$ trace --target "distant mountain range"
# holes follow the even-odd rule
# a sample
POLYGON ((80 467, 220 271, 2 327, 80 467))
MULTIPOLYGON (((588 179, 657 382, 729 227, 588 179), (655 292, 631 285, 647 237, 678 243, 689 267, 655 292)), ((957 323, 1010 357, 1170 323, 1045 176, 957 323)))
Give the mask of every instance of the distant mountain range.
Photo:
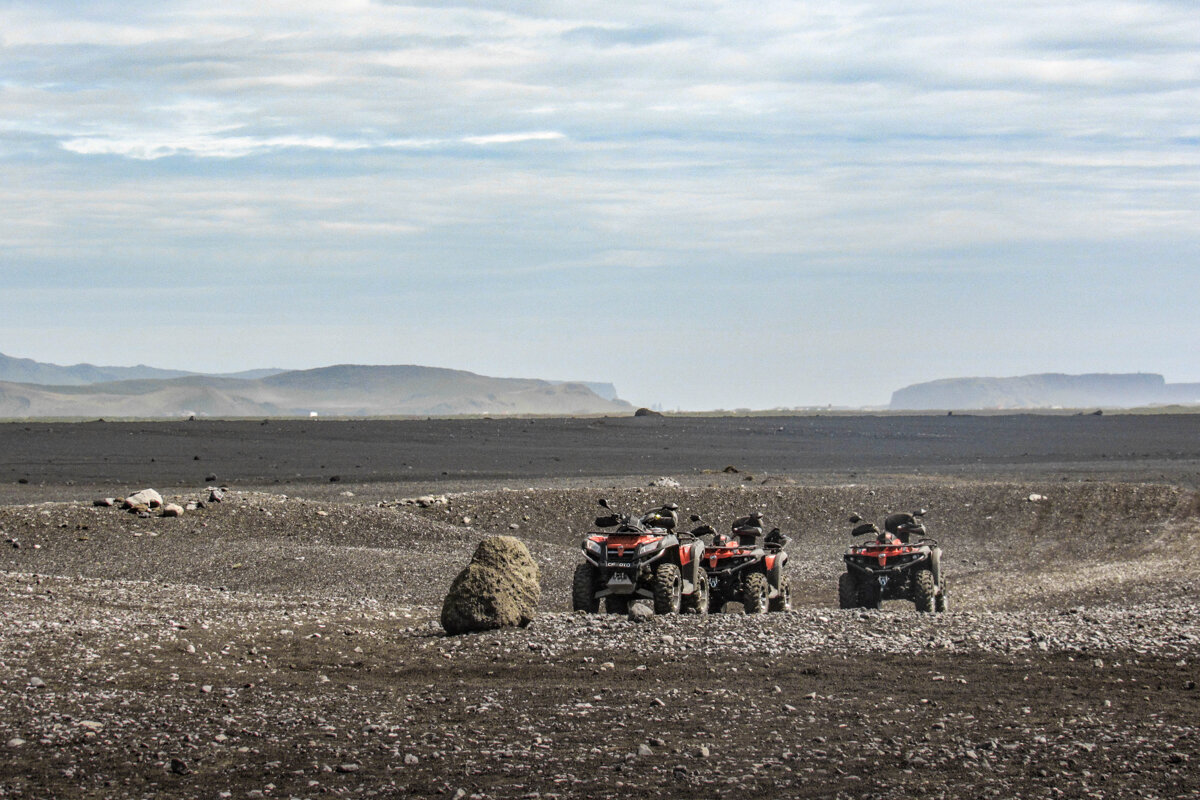
POLYGON ((1068 375, 1052 373, 1003 378, 953 378, 912 385, 893 392, 889 408, 895 410, 1077 408, 1099 407, 1124 408, 1159 405, 1200 403, 1200 383, 1167 384, 1162 375, 1145 373, 1068 375))
MULTIPOLYGON (((60 386, 72 386, 125 380, 164 379, 202 375, 206 374, 178 370, 162 369, 141 365, 130 367, 97 366, 84 363, 68 366, 64 366, 8 356, 0 353, 0 381, 60 386)), ((284 372, 282 369, 258 369, 242 372, 211 375, 206 376, 245 379, 257 379, 284 372)))
POLYGON ((303 416, 313 415, 352 416, 499 414, 533 414, 566 415, 629 412, 633 406, 617 398, 613 385, 487 377, 464 371, 417 366, 340 365, 300 371, 265 369, 225 375, 210 375, 146 367, 98 367, 87 363, 66 367, 0 355, 0 418, 72 417, 303 416))

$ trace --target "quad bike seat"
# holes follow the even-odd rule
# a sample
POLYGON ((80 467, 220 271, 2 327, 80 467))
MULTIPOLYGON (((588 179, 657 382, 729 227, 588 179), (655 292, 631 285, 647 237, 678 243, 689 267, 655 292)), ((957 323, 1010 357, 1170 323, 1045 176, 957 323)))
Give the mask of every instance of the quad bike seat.
POLYGON ((673 511, 665 509, 657 509, 646 514, 642 519, 643 524, 653 527, 672 530, 676 527, 678 520, 677 514, 673 511))
POLYGON ((918 522, 913 514, 902 512, 892 514, 885 518, 884 524, 885 530, 895 535, 903 543, 907 544, 912 534, 924 535, 925 531, 924 526, 918 522))
POLYGON ((757 545, 763 533, 763 528, 755 526, 737 527, 732 531, 741 546, 753 547, 757 545))

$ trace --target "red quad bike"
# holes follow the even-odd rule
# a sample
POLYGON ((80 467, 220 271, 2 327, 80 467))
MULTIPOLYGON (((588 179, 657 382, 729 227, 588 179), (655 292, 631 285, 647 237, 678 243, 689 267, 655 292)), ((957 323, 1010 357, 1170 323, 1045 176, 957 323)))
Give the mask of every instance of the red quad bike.
POLYGON ((695 533, 675 532, 678 507, 672 503, 648 512, 638 519, 613 512, 606 500, 601 498, 599 504, 613 513, 595 519, 598 528, 616 528, 612 533, 589 533, 582 545, 585 561, 577 566, 573 577, 572 604, 574 610, 597 613, 602 598, 608 613, 627 613, 631 602, 640 598, 651 599, 656 614, 687 612, 706 614, 709 607, 708 579, 700 562, 705 546, 695 533))
POLYGON ((925 537, 925 526, 916 519, 927 513, 923 509, 910 513, 895 513, 886 517, 882 534, 873 523, 866 522, 856 513, 849 518, 854 525, 851 536, 873 536, 871 540, 852 545, 844 557, 847 571, 840 576, 838 590, 839 608, 880 608, 881 600, 911 600, 918 612, 945 612, 947 587, 941 572, 941 550, 936 540, 925 537))
POLYGON ((790 587, 786 569, 788 558, 784 548, 790 540, 776 528, 763 537, 762 514, 756 512, 733 522, 731 535, 715 534, 711 545, 705 548, 703 562, 707 570, 710 590, 710 611, 719 612, 727 602, 741 602, 747 615, 791 610, 790 587))

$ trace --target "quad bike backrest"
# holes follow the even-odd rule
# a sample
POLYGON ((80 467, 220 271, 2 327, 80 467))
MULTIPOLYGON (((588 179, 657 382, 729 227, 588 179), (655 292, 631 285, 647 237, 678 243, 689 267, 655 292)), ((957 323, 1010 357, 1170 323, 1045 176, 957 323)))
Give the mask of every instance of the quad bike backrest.
POLYGON ((757 546, 759 539, 763 533, 763 528, 762 524, 763 516, 761 512, 756 512, 736 519, 731 526, 732 534, 737 537, 739 544, 752 547, 757 546))
POLYGON ((894 513, 887 516, 884 522, 885 530, 897 536, 902 542, 907 543, 913 534, 920 536, 925 534, 925 528, 915 517, 925 513, 923 509, 913 513, 894 513))
POLYGON ((664 506, 646 513, 642 518, 643 524, 654 527, 672 530, 676 527, 678 521, 677 506, 673 509, 668 506, 664 506))

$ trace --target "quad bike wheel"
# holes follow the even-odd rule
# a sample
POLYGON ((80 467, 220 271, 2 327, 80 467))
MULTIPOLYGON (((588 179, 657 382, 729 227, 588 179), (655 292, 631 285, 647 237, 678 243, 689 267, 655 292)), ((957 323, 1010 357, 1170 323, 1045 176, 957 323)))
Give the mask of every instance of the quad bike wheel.
POLYGON ((859 603, 859 593, 858 582, 854 575, 848 571, 840 575, 838 583, 838 594, 839 608, 844 609, 852 609, 858 607, 859 603))
POLYGON ((935 584, 932 572, 927 569, 921 569, 914 577, 912 596, 916 611, 924 613, 932 613, 935 609, 935 584))
POLYGON ((684 596, 681 601, 681 610, 686 613, 692 613, 706 615, 709 611, 710 593, 707 574, 703 568, 698 568, 694 593, 684 596))
POLYGON ((608 595, 605 599, 605 607, 607 613, 624 615, 628 613, 629 607, 629 598, 625 596, 608 595))
POLYGON ((766 575, 759 573, 752 573, 745 578, 742 591, 743 595, 743 603, 746 614, 760 614, 766 612, 768 605, 769 586, 766 575))
POLYGON ((943 579, 939 588, 939 591, 935 599, 935 612, 942 613, 947 610, 947 600, 946 596, 947 590, 947 585, 945 579, 943 579))
POLYGON ((658 565, 653 582, 654 608, 656 614, 673 614, 680 612, 682 583, 679 570, 675 565, 668 563, 658 565))
POLYGON ((858 607, 877 610, 881 608, 882 596, 882 589, 876 580, 872 579, 862 580, 858 587, 857 600, 858 607))
POLYGON ((778 596, 769 600, 768 612, 785 612, 791 610, 790 589, 790 582, 784 581, 780 584, 778 596))
POLYGON ((599 600, 595 597, 598 572, 594 565, 586 561, 577 565, 574 573, 572 587, 572 608, 576 611, 585 611, 589 613, 597 613, 599 609, 599 600))

